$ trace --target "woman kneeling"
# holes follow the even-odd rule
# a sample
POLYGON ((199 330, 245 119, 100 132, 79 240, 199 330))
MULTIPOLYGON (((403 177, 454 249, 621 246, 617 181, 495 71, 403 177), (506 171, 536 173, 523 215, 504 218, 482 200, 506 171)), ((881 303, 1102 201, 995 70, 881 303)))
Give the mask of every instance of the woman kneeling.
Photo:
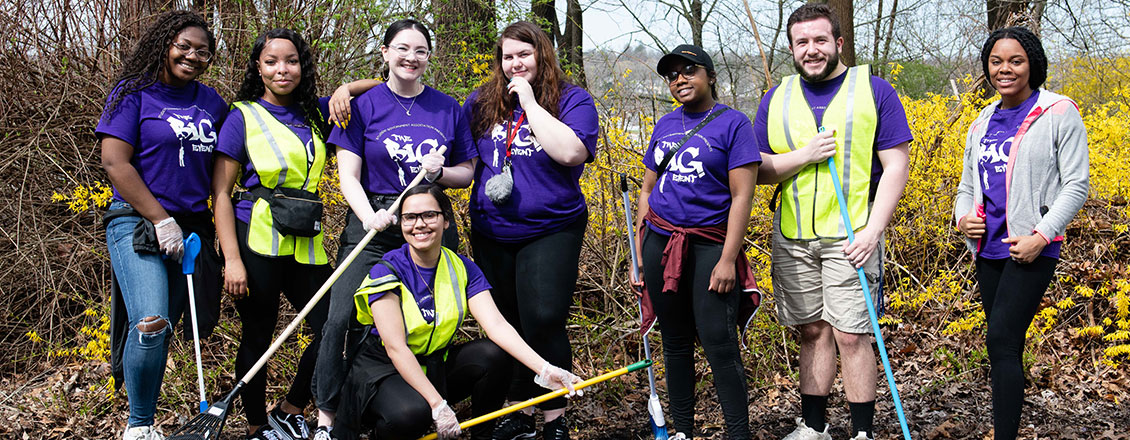
MULTIPOLYGON (((382 261, 374 266, 354 297, 359 322, 375 326, 359 349, 343 389, 342 404, 334 433, 337 438, 354 438, 359 433, 362 420, 374 422, 377 439, 414 439, 427 432, 433 421, 440 438, 453 438, 461 432, 449 403, 472 397, 472 415, 477 416, 501 408, 507 389, 507 353, 538 374, 534 381, 547 389, 572 388, 581 378, 547 362, 530 348, 500 314, 490 296, 490 287, 477 265, 441 245, 442 233, 454 217, 450 202, 439 186, 423 185, 407 190, 398 211, 401 229, 407 244, 385 254, 382 261), (451 344, 468 311, 483 328, 489 340, 477 340, 462 344, 451 344)), ((472 438, 489 438, 494 424, 486 423, 471 429, 472 438)))

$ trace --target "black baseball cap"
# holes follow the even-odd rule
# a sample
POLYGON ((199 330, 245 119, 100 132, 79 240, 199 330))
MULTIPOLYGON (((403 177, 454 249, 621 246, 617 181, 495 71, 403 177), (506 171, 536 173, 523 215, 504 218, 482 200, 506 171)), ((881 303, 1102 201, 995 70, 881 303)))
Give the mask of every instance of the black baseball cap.
POLYGON ((657 65, 657 72, 661 75, 671 71, 671 66, 682 59, 697 64, 705 66, 709 71, 714 71, 714 65, 711 59, 702 48, 689 44, 684 44, 678 46, 660 59, 657 65))

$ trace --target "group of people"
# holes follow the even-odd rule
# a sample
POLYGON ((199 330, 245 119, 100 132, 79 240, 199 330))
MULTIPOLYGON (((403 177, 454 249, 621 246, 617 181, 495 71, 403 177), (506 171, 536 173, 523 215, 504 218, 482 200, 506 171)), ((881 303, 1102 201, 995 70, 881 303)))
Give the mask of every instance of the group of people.
MULTIPOLYGON (((306 319, 314 338, 304 349, 285 398, 267 412, 265 373, 256 375, 240 392, 250 439, 355 438, 369 430, 379 439, 413 439, 433 429, 444 439, 461 434, 451 404, 471 397, 474 416, 563 387, 578 394, 566 326, 588 214, 578 179, 595 156, 599 124, 593 99, 584 89, 568 82, 546 33, 534 23, 517 22, 504 28, 495 47, 491 76, 462 103, 422 82, 432 50, 430 31, 411 18, 392 22, 382 38, 383 81, 359 80, 339 87, 331 97, 318 97, 316 66, 309 45, 292 29, 269 30, 255 40, 239 90, 230 107, 215 90, 197 81, 213 60, 217 45, 205 19, 190 11, 174 11, 160 15, 122 67, 96 130, 115 197, 106 216, 107 241, 116 286, 128 317, 128 335, 120 341, 130 414, 123 439, 162 439, 153 422, 173 324, 182 317, 188 290, 179 266, 185 236, 192 231, 222 252, 223 288, 233 296, 242 326, 236 374, 248 372, 269 346, 283 295, 296 309, 305 306, 332 274, 320 221, 303 214, 318 199, 330 153, 336 154, 340 190, 349 206, 337 260, 364 246, 306 319), (470 187, 470 258, 457 254, 459 233, 446 189, 470 187), (456 344, 454 335, 470 313, 488 338, 456 344), (313 433, 302 414, 312 401, 318 410, 313 433)), ((809 4, 794 11, 786 24, 796 72, 764 95, 754 120, 717 101, 715 65, 702 48, 683 44, 661 58, 656 68, 680 106, 657 121, 642 160, 646 170, 638 205, 640 276, 631 281, 648 293, 661 330, 669 407, 677 437, 694 437, 695 341, 702 343, 730 439, 751 439, 739 316, 754 275, 742 250, 756 184, 777 184, 772 251, 772 278, 780 322, 799 330, 801 416, 787 440, 830 439, 825 414, 839 358, 854 439, 873 439, 877 371, 865 294, 879 299, 884 235, 907 181, 911 132, 895 89, 864 66, 845 67, 838 20, 825 5, 809 4), (866 294, 855 274, 860 267, 871 282, 866 294)), ((1079 112, 1071 100, 1041 88, 1048 65, 1038 38, 1025 28, 994 30, 981 52, 985 76, 1002 98, 986 108, 968 132, 964 170, 954 209, 956 224, 973 251, 987 319, 996 439, 1015 438, 1025 386, 1020 361, 1025 333, 1056 266, 1064 230, 1087 195, 1087 142, 1079 112)), ((471 439, 533 439, 539 434, 532 408, 470 429, 471 439)), ((541 403, 543 439, 570 438, 563 398, 541 403)))

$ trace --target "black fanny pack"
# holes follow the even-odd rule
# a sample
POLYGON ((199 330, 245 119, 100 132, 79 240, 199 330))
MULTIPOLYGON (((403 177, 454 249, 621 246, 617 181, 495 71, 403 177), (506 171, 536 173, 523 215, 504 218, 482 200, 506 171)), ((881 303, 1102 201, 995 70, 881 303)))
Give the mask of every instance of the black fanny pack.
POLYGON ((264 199, 268 203, 273 221, 273 227, 282 234, 303 237, 312 237, 318 235, 322 230, 323 203, 316 193, 300 189, 281 187, 271 189, 263 187, 259 187, 247 192, 239 192, 237 197, 242 200, 264 199))

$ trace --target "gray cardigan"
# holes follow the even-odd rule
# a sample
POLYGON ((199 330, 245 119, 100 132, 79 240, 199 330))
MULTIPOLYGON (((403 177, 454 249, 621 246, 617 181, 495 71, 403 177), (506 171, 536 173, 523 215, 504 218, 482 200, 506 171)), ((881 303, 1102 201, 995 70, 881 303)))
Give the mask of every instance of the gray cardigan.
MULTIPOLYGON (((1049 240, 1061 240, 1067 225, 1084 204, 1089 190, 1089 153, 1086 131, 1076 104, 1067 97, 1041 89, 1036 102, 1015 136, 1006 165, 1006 224, 1008 236, 1038 234, 1049 240)), ((981 154, 981 141, 986 132, 989 120, 1001 102, 997 101, 984 108, 969 129, 965 146, 963 171, 954 204, 954 219, 959 220, 974 209, 983 205, 983 195, 978 174, 978 161, 981 154)), ((975 255, 979 248, 977 241, 966 239, 967 246, 975 255)))

